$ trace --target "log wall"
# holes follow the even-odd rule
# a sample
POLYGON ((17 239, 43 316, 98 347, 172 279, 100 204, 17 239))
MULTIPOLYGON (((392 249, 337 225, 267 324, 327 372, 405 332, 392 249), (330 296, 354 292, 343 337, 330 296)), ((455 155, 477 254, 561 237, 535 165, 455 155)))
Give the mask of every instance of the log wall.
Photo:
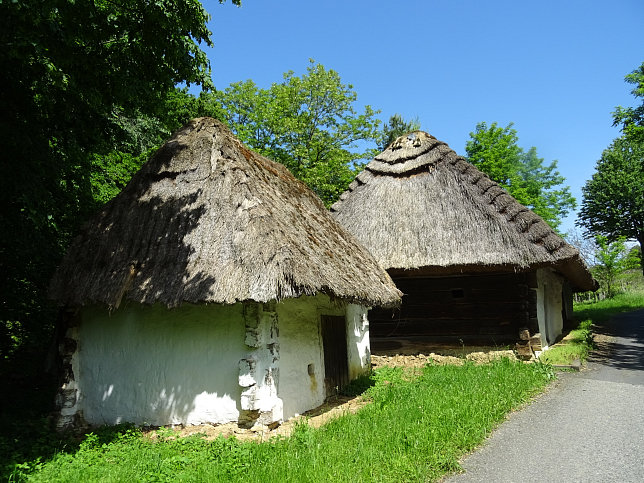
POLYGON ((508 274, 434 277, 415 277, 393 278, 396 285, 404 294, 401 307, 393 310, 373 309, 369 314, 371 336, 375 338, 394 337, 442 337, 447 336, 488 343, 516 342, 520 330, 526 328, 532 333, 538 330, 536 302, 536 278, 533 273, 513 273, 508 274))

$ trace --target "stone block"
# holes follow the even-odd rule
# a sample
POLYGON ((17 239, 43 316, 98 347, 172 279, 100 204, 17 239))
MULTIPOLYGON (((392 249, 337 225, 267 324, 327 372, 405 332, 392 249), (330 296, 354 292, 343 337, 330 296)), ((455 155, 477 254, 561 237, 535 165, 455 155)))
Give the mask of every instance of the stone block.
POLYGON ((250 388, 242 392, 240 399, 240 405, 242 410, 247 411, 252 411, 256 410, 257 406, 256 393, 256 386, 251 386, 250 388))
POLYGON ((532 359, 533 353, 529 341, 522 341, 516 343, 515 350, 517 352, 517 356, 522 359, 527 360, 532 359))
POLYGON ((533 335, 530 339, 530 344, 532 348, 533 351, 538 351, 542 350, 542 345, 540 333, 538 333, 533 335))

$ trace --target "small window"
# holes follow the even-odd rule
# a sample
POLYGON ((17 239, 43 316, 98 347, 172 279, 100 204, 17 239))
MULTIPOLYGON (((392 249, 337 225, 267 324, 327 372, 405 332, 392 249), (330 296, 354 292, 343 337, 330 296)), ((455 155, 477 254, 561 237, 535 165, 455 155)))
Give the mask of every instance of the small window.
POLYGON ((465 296, 464 290, 459 288, 457 289, 452 289, 451 291, 452 297, 453 299, 457 299, 464 298, 465 296))

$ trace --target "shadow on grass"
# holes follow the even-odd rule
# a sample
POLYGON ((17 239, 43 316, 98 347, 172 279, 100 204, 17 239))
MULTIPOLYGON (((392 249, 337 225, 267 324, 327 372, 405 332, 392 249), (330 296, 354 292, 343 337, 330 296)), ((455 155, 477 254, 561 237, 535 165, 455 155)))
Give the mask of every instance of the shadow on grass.
POLYGON ((0 398, 0 424, 2 428, 0 432, 0 479, 7 481, 14 471, 15 465, 37 460, 42 461, 49 459, 62 449, 68 446, 69 442, 54 430, 53 419, 51 415, 56 388, 53 380, 44 376, 34 376, 15 371, 3 374, 0 383, 5 390, 0 398))
POLYGON ((375 377, 373 373, 361 375, 357 378, 353 380, 345 387, 340 391, 340 394, 350 397, 354 397, 358 396, 362 394, 371 387, 373 387, 376 383, 375 377))
MULTIPOLYGON (((59 453, 75 454, 82 443, 86 438, 86 434, 58 433, 55 428, 54 402, 57 385, 53 378, 41 375, 20 374, 18 370, 9 374, 5 373, 0 378, 0 383, 5 390, 0 398, 0 481, 19 481, 35 467, 51 459, 59 453)), ((95 445, 107 444, 116 440, 132 426, 119 426, 94 429, 95 445)))

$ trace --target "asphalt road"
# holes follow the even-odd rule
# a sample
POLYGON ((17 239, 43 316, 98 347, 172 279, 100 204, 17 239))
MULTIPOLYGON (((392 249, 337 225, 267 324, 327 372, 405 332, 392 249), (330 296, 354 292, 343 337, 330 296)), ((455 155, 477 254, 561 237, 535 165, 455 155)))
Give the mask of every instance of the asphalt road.
POLYGON ((464 459, 461 463, 466 472, 444 480, 453 482, 644 482, 644 309, 617 316, 596 332, 612 336, 611 341, 604 343, 601 351, 590 359, 587 369, 579 373, 563 373, 552 388, 526 408, 513 414, 498 428, 481 448, 464 459))

